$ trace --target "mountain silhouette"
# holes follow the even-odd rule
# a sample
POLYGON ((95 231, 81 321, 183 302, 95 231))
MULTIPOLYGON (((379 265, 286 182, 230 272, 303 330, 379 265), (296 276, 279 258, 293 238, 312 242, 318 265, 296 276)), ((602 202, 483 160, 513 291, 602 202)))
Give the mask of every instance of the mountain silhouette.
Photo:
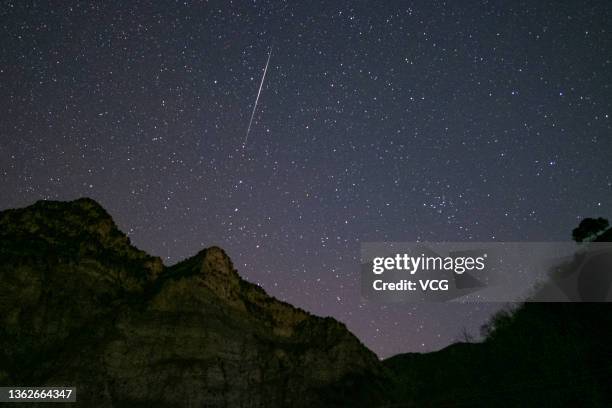
MULTIPOLYGON (((529 302, 511 306, 496 314, 483 328, 484 341, 480 343, 456 343, 436 352, 426 353, 408 353, 394 356, 384 361, 396 388, 394 394, 401 403, 394 406, 440 407, 612 407, 612 306, 608 303, 536 303, 529 302)), ((612 242, 612 229, 608 229, 596 238, 595 242, 612 242)), ((612 270, 607 269, 608 275, 612 275, 612 270)))
MULTIPOLYGON (((526 303, 496 315, 484 329, 485 341, 478 343, 457 343, 435 353, 406 353, 381 361, 341 323, 331 318, 321 318, 269 296, 263 289, 242 279, 223 250, 215 246, 175 265, 167 268, 160 259, 135 248, 105 210, 93 200, 85 198, 69 202, 40 201, 26 208, 0 211, 0 386, 77 386, 77 406, 236 407, 499 407, 612 407, 612 310, 607 303, 526 303)), ((611 228, 597 236, 597 241, 611 241, 611 228)))
POLYGON ((133 247, 105 210, 92 199, 81 199, 71 202, 40 201, 28 208, 0 212, 0 385, 75 385, 78 401, 81 406, 146 406, 267 407, 345 406, 347 401, 356 406, 371 406, 376 393, 360 394, 361 384, 382 377, 379 359, 340 323, 332 318, 320 318, 268 296, 263 289, 240 278, 224 251, 216 247, 208 248, 172 267, 165 267, 161 260, 133 247))

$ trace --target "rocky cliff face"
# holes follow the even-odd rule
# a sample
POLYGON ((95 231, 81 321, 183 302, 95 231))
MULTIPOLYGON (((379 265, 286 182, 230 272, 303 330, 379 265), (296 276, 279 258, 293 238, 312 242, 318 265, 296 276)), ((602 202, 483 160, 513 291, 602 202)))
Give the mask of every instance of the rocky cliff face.
POLYGON ((373 353, 366 348, 340 323, 330 318, 320 318, 270 297, 259 287, 242 280, 221 248, 209 248, 172 267, 165 267, 160 260, 133 247, 103 208, 89 198, 70 202, 39 202, 25 209, 0 212, 0 383, 4 385, 74 385, 78 387, 78 401, 84 406, 178 406, 234 407, 371 406, 374 399, 383 399, 376 385, 383 378, 382 367, 373 353))

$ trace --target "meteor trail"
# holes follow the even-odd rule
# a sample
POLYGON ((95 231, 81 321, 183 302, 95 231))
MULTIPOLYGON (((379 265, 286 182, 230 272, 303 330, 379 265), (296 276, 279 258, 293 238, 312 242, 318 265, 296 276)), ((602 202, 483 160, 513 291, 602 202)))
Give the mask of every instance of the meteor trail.
POLYGON ((264 70, 262 77, 257 95, 252 112, 244 141, 242 146, 244 150, 247 143, 252 123, 257 106, 265 78, 273 48, 271 47, 264 70))

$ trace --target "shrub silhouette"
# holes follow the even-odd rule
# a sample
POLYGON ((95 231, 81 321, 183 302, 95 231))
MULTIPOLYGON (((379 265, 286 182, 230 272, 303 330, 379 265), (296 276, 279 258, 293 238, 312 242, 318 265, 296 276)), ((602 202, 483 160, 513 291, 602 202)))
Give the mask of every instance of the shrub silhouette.
POLYGON ((608 220, 600 217, 595 219, 593 218, 587 218, 581 221, 578 227, 572 231, 572 235, 573 239, 577 242, 582 242, 586 240, 594 239, 599 234, 608 228, 609 224, 608 220))

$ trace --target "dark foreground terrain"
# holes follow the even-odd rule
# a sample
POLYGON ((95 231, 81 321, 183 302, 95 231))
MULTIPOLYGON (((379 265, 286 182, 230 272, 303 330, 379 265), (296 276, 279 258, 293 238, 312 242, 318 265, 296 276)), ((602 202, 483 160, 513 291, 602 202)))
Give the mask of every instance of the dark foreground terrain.
MULTIPOLYGON (((382 362, 337 320, 317 317, 268 296, 262 289, 241 279, 224 251, 213 246, 172 267, 132 246, 104 209, 92 200, 82 199, 70 202, 39 202, 27 208, 0 212, 0 385, 75 385, 78 389, 78 406, 237 407, 377 407, 529 406, 612 407, 612 308, 607 304, 525 304, 516 310, 498 315, 489 325, 484 343, 460 343, 435 353, 398 355, 382 362)), ((610 240, 610 229, 598 239, 610 240)))

